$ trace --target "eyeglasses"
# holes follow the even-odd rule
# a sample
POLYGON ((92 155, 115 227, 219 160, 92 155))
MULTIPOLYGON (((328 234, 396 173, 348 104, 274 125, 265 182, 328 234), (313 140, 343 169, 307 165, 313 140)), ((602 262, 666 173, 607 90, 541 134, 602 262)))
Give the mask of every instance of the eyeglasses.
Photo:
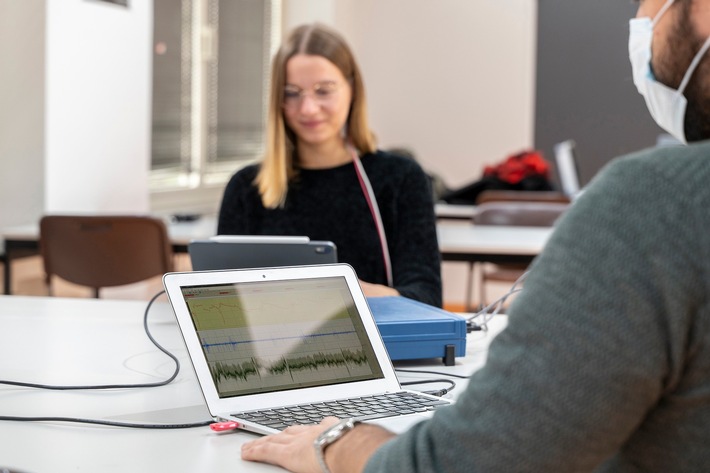
POLYGON ((283 107, 292 110, 300 107, 306 95, 310 95, 312 100, 321 106, 329 106, 333 104, 336 98, 338 90, 338 83, 332 81, 318 82, 309 90, 305 90, 293 85, 288 85, 284 87, 283 98, 283 107))

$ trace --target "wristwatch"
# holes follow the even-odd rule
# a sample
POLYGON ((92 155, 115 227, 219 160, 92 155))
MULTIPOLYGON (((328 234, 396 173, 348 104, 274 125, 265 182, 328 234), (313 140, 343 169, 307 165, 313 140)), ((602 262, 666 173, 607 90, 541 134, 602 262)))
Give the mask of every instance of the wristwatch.
POLYGON ((323 472, 324 473, 331 473, 325 461, 325 449, 355 427, 355 426, 361 422, 351 418, 343 420, 322 432, 314 442, 316 456, 323 472))

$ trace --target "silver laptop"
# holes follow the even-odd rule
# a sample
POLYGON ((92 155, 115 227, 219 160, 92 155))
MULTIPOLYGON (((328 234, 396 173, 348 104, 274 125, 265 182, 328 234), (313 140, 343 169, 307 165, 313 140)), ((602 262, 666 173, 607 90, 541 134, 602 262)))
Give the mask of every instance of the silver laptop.
POLYGON ((213 237, 207 240, 196 240, 189 243, 188 248, 193 270, 208 270, 233 269, 321 264, 337 263, 337 250, 335 244, 329 241, 311 241, 307 236, 252 236, 230 235, 213 237))
POLYGON ((235 421, 239 428, 263 434, 278 432, 289 425, 317 423, 325 416, 350 417, 382 424, 398 433, 431 415, 431 411, 452 401, 411 391, 402 390, 353 269, 345 264, 218 271, 167 273, 163 280, 210 414, 216 419, 235 421))

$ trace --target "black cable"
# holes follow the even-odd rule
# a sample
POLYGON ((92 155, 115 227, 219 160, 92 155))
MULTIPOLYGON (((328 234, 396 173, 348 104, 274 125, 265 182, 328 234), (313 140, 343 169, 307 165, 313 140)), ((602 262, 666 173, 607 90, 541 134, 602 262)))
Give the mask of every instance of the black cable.
POLYGON ((175 362, 175 369, 173 373, 168 379, 153 383, 127 384, 98 385, 80 386, 65 386, 47 385, 34 383, 0 380, 0 384, 23 387, 52 390, 93 390, 116 389, 134 388, 157 387, 166 385, 173 381, 178 375, 180 368, 180 363, 176 356, 169 352, 156 341, 149 330, 147 321, 150 308, 158 297, 165 293, 165 291, 161 291, 151 298, 145 310, 143 323, 145 332, 152 343, 161 351, 169 357, 175 362))
POLYGON ((488 327, 487 324, 493 317, 499 313, 507 299, 511 296, 523 290, 517 286, 519 286, 526 279, 530 272, 530 270, 525 272, 514 282, 509 291, 492 303, 487 306, 482 308, 474 314, 467 317, 467 333, 474 331, 487 331, 488 327), (474 322, 474 319, 483 316, 483 321, 479 323, 474 322))
POLYGON ((445 379, 441 378, 442 379, 433 379, 413 381, 405 382, 401 382, 400 385, 405 386, 417 385, 424 384, 443 383, 447 383, 450 387, 449 392, 455 388, 456 384, 455 382, 449 379, 445 379))
POLYGON ((215 422, 212 420, 194 423, 176 424, 139 424, 102 420, 65 417, 46 416, 38 417, 0 416, 0 421, 36 422, 66 422, 92 424, 120 427, 148 429, 181 429, 207 426, 215 422))
POLYGON ((399 369, 398 369, 398 368, 394 370, 397 372, 409 373, 432 374, 463 379, 467 379, 471 376, 465 375, 460 375, 444 372, 424 370, 399 369))
MULTIPOLYGON (((173 381, 179 372, 180 364, 176 356, 160 345, 151 334, 147 323, 149 311, 153 304, 165 291, 161 291, 151 298, 144 312, 144 331, 153 344, 175 362, 175 371, 168 379, 154 383, 147 383, 124 385, 69 386, 57 386, 0 380, 0 384, 25 387, 54 390, 88 390, 109 389, 154 387, 166 385, 173 381)), ((130 423, 97 419, 91 419, 51 416, 28 417, 12 416, 0 416, 0 421, 35 422, 67 422, 131 428, 150 429, 181 429, 207 426, 215 421, 211 420, 193 423, 173 424, 150 424, 130 423)))
POLYGON ((426 380, 422 380, 406 382, 399 383, 403 386, 407 386, 423 384, 444 383, 448 383, 450 388, 444 388, 439 390, 431 391, 423 391, 424 393, 440 397, 452 391, 456 387, 456 383, 449 379, 430 379, 426 380))
POLYGON ((468 334, 474 331, 480 331, 484 330, 483 327, 477 324, 471 320, 467 320, 466 325, 466 329, 468 334))

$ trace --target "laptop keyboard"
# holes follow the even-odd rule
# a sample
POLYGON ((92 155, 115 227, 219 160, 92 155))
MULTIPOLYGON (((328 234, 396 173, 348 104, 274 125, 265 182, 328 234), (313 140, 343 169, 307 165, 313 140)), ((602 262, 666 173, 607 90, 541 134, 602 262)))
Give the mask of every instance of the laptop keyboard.
POLYGON ((323 418, 330 416, 341 418, 355 418, 362 421, 430 411, 450 403, 444 400, 434 399, 408 392, 397 392, 318 403, 306 404, 266 410, 259 410, 236 413, 232 416, 270 427, 278 430, 282 430, 291 425, 319 423, 323 418))

